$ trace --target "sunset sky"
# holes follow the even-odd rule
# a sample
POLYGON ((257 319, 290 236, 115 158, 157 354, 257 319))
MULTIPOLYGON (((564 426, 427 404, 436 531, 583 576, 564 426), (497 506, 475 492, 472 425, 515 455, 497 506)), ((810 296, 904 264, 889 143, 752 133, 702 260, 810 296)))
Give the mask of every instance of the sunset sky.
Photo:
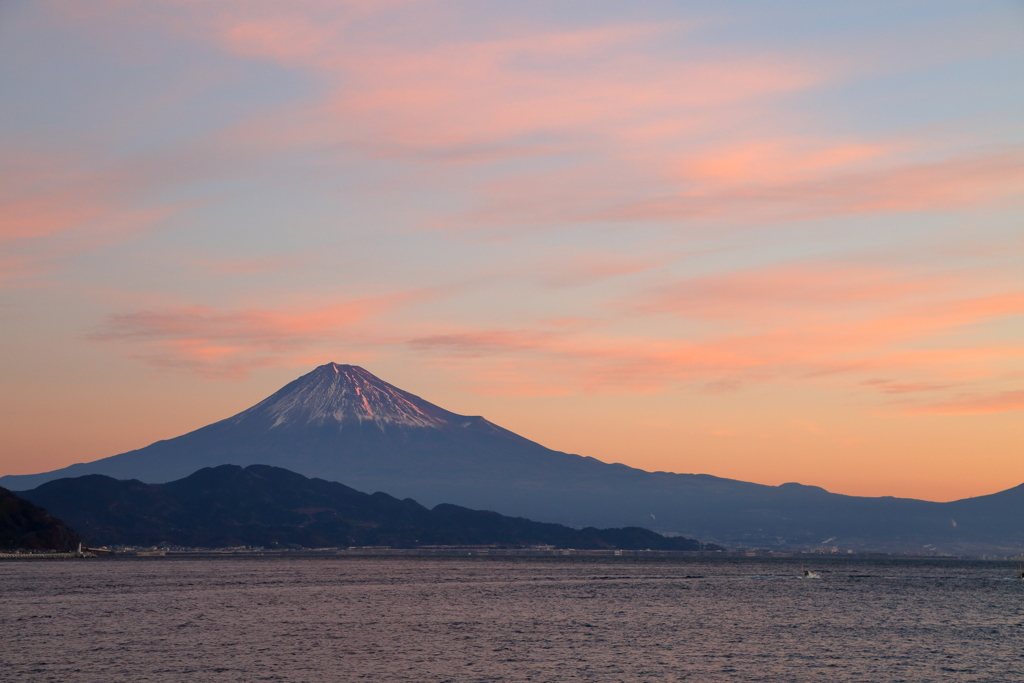
POLYGON ((769 484, 797 481, 841 493, 949 500, 1004 490, 1024 482, 1024 8, 1020 1, 788 2, 293 0, 0 0, 0 474, 36 473, 137 448, 233 415, 323 362, 352 363, 452 411, 486 418, 549 447, 651 470, 703 473, 769 484))

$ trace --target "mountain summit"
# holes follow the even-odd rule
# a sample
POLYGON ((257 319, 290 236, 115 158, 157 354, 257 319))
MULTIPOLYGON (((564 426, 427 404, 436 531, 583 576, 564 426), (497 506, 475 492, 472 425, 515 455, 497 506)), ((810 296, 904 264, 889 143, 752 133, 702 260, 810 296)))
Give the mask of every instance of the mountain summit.
POLYGON ((499 434, 515 439, 522 438, 489 422, 480 416, 464 416, 453 413, 389 384, 359 366, 340 364, 332 362, 318 367, 311 372, 293 381, 266 399, 226 421, 239 427, 289 431, 299 431, 311 427, 319 428, 335 426, 341 431, 377 430, 383 434, 405 428, 425 428, 445 430, 468 429, 499 434))
POLYGON ((232 422, 240 425, 249 422, 269 423, 271 429, 301 429, 309 425, 320 426, 337 422, 340 428, 372 424, 383 431, 390 425, 425 427, 446 426, 457 416, 381 380, 361 367, 332 363, 321 366, 292 382, 260 403, 232 418, 232 422))
POLYGON ((458 415, 394 386, 356 366, 327 363, 292 382, 248 410, 195 431, 130 452, 42 474, 0 477, 0 486, 23 491, 55 479, 95 474, 156 484, 182 479, 201 469, 223 465, 268 465, 347 485, 364 492, 382 491, 400 498, 413 498, 428 506, 446 503, 579 527, 641 527, 729 545, 789 548, 818 548, 825 538, 845 549, 966 552, 1012 555, 1024 548, 1024 486, 983 497, 948 503, 835 495, 817 487, 794 484, 767 486, 704 475, 651 472, 551 450, 476 416, 458 415))

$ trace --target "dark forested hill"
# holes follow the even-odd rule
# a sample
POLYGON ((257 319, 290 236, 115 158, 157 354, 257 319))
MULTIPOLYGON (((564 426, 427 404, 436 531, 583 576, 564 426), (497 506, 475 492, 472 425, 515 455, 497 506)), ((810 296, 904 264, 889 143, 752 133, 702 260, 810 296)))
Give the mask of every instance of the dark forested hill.
POLYGON ((69 550, 75 548, 80 540, 76 533, 60 520, 48 514, 47 511, 27 500, 18 496, 4 488, 0 488, 0 549, 69 550))
POLYGON ((410 499, 400 500, 384 493, 365 494, 338 483, 312 479, 281 468, 261 465, 239 466, 227 465, 205 468, 181 480, 160 484, 117 480, 100 474, 57 480, 20 494, 71 521, 91 545, 176 545, 198 547, 221 547, 243 545, 320 547, 378 545, 405 547, 428 545, 496 545, 511 546, 550 545, 583 549, 611 548, 624 549, 696 550, 701 544, 685 538, 668 538, 642 528, 604 529, 587 528, 580 530, 446 504, 438 505, 431 510, 410 499))

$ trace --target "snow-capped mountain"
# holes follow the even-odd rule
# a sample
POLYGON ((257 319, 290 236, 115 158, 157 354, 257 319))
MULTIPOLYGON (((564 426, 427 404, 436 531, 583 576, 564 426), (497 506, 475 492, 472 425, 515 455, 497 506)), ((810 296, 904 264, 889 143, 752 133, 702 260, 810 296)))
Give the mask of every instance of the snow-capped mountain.
POLYGON ((457 416, 381 380, 359 366, 341 365, 332 362, 315 369, 254 406, 230 419, 238 425, 251 420, 271 420, 271 428, 301 428, 308 425, 320 426, 329 423, 336 423, 342 428, 347 423, 373 423, 383 430, 391 425, 415 427, 446 427, 457 416))
POLYGON ((619 527, 638 526, 717 543, 783 547, 813 547, 830 538, 848 548, 908 551, 927 546, 943 550, 1018 553, 1024 545, 1024 486, 988 496, 949 503, 845 496, 798 484, 768 486, 702 475, 650 472, 548 449, 477 416, 458 415, 389 384, 357 366, 327 363, 292 382, 248 410, 195 431, 130 452, 42 474, 0 477, 0 485, 21 492, 55 479, 93 474, 158 483, 181 479, 202 468, 228 464, 277 466, 308 476, 340 482, 359 490, 413 498, 427 506, 448 503, 574 526, 619 527))
MULTIPOLYGON (((24 490, 53 479, 94 473, 158 483, 179 479, 201 468, 226 464, 267 464, 291 469, 304 475, 344 482, 364 490, 384 490, 410 496, 422 492, 422 483, 435 480, 447 496, 460 480, 491 477, 493 470, 521 470, 551 455, 556 460, 598 462, 553 451, 479 417, 453 413, 388 383, 357 366, 327 362, 295 380, 247 410, 187 434, 123 454, 38 475, 3 477, 10 485, 24 490), (396 478, 415 485, 411 488, 396 482, 396 478)), ((431 504, 447 501, 440 491, 419 497, 431 504)))
POLYGON ((515 439, 522 438, 477 416, 464 416, 453 413, 389 384, 360 367, 332 362, 321 366, 287 385, 263 401, 225 421, 240 427, 260 425, 269 429, 287 431, 336 426, 339 430, 376 428, 383 433, 403 428, 424 428, 448 430, 469 428, 478 431, 488 431, 515 439))

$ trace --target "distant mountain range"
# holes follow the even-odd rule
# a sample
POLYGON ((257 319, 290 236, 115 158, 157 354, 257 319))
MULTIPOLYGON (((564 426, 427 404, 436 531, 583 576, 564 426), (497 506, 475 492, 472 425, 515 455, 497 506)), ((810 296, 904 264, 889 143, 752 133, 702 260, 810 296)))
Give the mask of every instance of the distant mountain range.
POLYGON ((62 521, 49 514, 44 509, 4 488, 0 488, 0 550, 12 549, 31 550, 57 550, 68 551, 76 548, 81 538, 62 521))
POLYGON ((457 415, 389 384, 359 367, 329 363, 313 370, 244 412, 187 434, 123 454, 42 474, 0 477, 0 484, 16 490, 32 488, 52 479, 93 474, 158 483, 180 479, 201 468, 226 464, 267 464, 331 481, 342 481, 360 491, 385 491, 400 498, 411 497, 429 506, 448 503, 578 527, 642 527, 728 545, 785 548, 833 547, 863 550, 1017 554, 1024 548, 1024 485, 991 495, 943 504, 909 499, 845 496, 794 483, 768 486, 703 475, 651 472, 551 450, 478 417, 457 415))
POLYGON ((100 474, 56 480, 18 494, 56 514, 80 531, 89 545, 225 547, 235 546, 292 547, 467 545, 533 546, 546 544, 560 548, 605 549, 699 550, 702 544, 686 538, 668 538, 642 528, 576 530, 562 525, 531 521, 442 503, 431 510, 410 499, 400 500, 383 493, 366 494, 334 482, 307 478, 284 469, 262 465, 240 466, 224 465, 214 468, 205 468, 181 480, 163 484, 117 480, 100 474))

